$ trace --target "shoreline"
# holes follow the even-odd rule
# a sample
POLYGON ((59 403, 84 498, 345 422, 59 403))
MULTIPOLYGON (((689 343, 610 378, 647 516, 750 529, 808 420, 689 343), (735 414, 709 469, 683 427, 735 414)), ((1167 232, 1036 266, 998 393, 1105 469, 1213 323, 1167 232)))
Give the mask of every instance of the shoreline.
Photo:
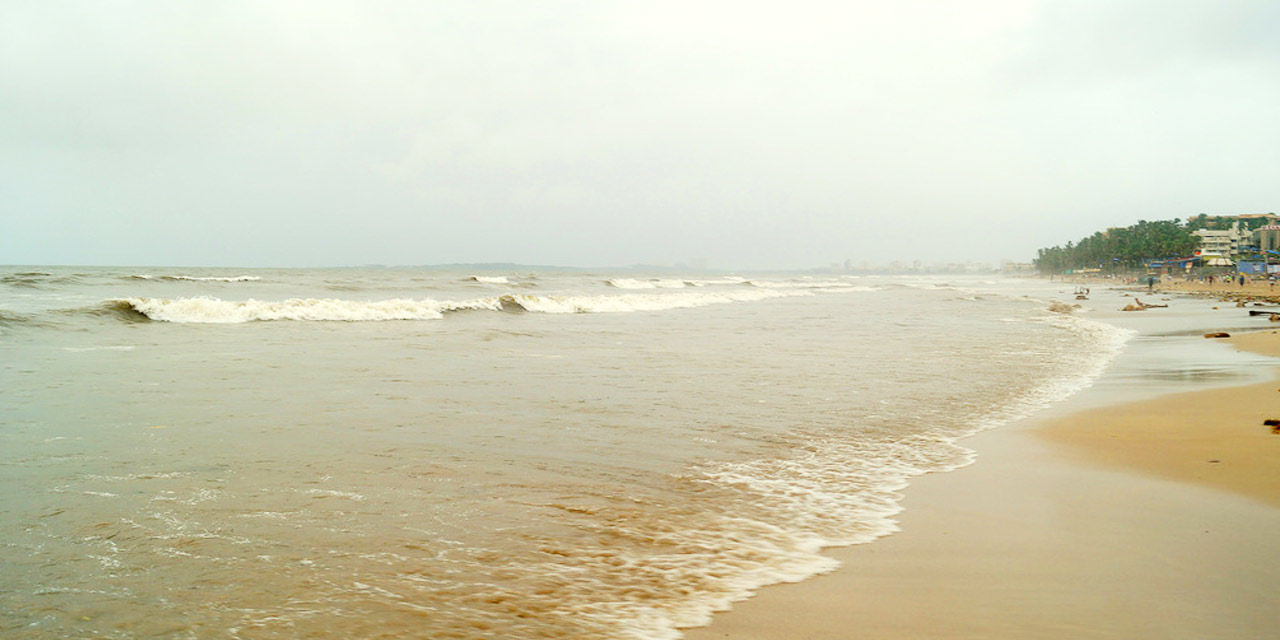
MULTIPOLYGON (((1280 365, 1271 382, 1186 392, 1073 413, 1066 417, 1049 421, 1035 431, 1040 437, 1069 449, 1066 454, 1085 464, 1100 464, 1228 491, 1280 508, 1280 437, 1263 421, 1280 418, 1280 365)), ((1280 334, 1272 330, 1236 335, 1226 340, 1239 350, 1280 358, 1280 334)))
MULTIPOLYGON (((1237 638, 1280 637, 1274 594, 1280 589, 1280 570, 1274 562, 1275 531, 1280 531, 1280 439, 1261 420, 1280 416, 1280 364, 1276 379, 1262 383, 1192 390, 1095 406, 1082 403, 976 435, 963 443, 979 455, 976 463, 956 471, 917 478, 903 494, 900 532, 869 544, 826 550, 842 568, 798 583, 772 586, 716 616, 710 626, 684 630, 688 639, 987 638, 1237 638)), ((1228 339, 1237 350, 1280 358, 1280 332, 1263 329, 1228 339)))

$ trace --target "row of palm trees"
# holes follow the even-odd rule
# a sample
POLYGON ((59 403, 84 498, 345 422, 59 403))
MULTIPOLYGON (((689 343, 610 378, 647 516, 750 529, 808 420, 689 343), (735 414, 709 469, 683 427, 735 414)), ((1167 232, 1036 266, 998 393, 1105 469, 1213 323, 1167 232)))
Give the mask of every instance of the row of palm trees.
POLYGON ((1150 221, 1140 220, 1137 224, 1122 228, 1112 228, 1081 239, 1078 243, 1069 242, 1065 245, 1040 249, 1034 262, 1040 273, 1060 273, 1064 271, 1081 269, 1126 270, 1140 267, 1155 259, 1191 256, 1200 245, 1200 239, 1177 218, 1172 220, 1150 221))

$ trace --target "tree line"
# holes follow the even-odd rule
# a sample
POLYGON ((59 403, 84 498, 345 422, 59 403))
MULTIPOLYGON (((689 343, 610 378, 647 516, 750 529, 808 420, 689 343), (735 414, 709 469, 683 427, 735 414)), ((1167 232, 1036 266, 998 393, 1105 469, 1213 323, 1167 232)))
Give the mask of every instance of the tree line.
POLYGON ((1198 228, 1218 228, 1220 222, 1202 214, 1184 224, 1180 219, 1153 221, 1140 220, 1137 224, 1122 228, 1113 228, 1095 233, 1076 242, 1069 242, 1065 245, 1039 249, 1034 264, 1041 273, 1060 273, 1066 270, 1097 268, 1105 270, 1137 268, 1154 259, 1192 256, 1200 244, 1200 237, 1191 233, 1198 228))

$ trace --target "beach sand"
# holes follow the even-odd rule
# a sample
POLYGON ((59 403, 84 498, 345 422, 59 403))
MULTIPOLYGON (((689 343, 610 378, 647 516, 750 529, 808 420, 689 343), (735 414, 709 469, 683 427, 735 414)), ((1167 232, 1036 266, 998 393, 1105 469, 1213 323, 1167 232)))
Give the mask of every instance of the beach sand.
MULTIPOLYGON (((1148 297, 1147 302, 1156 300, 1149 297, 1176 293, 1221 300, 1227 306, 1241 299, 1273 303, 1280 303, 1280 284, 1263 278, 1246 279, 1245 283, 1241 285, 1237 279, 1224 280, 1220 277, 1212 284, 1202 280, 1188 280, 1177 277, 1166 277, 1149 289, 1145 282, 1135 282, 1124 287, 1138 297, 1148 297)), ((1061 282, 1087 287, 1091 286, 1098 289, 1124 286, 1114 279, 1078 276, 1066 279, 1061 282)))
MULTIPOLYGON (((1050 423, 1038 432, 1047 439, 1064 444, 1080 459, 1232 491, 1280 508, 1280 434, 1274 434, 1263 420, 1280 418, 1280 379, 1262 384, 1165 396, 1120 406, 1090 410, 1050 423)), ((1230 338, 1237 347, 1280 357, 1280 334, 1268 331, 1230 338)))
MULTIPOLYGON (((844 565, 835 572, 800 583, 771 587, 717 617, 709 627, 687 630, 689 639, 984 638, 1280 638, 1280 564, 1275 561, 1280 533, 1280 439, 1261 420, 1280 416, 1280 380, 1274 383, 1169 395, 1136 403, 1025 422, 970 438, 964 445, 979 451, 978 463, 955 472, 918 478, 906 492, 900 532, 869 545, 830 550, 844 565)), ((1280 334, 1268 331, 1231 338, 1237 347, 1280 357, 1280 334)))
POLYGON ((1240 296, 1247 296, 1271 300, 1280 299, 1280 289, 1271 281, 1264 279, 1247 279, 1243 286, 1237 281, 1223 282, 1219 281, 1211 284, 1201 281, 1194 281, 1175 279, 1167 279, 1155 286, 1156 293, 1185 293, 1205 295, 1226 298, 1234 298, 1240 296))

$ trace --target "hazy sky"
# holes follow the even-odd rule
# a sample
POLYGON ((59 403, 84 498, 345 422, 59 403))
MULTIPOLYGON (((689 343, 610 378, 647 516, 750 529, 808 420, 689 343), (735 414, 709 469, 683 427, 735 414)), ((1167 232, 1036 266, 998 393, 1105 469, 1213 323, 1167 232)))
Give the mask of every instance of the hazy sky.
POLYGON ((800 268, 838 262, 1029 260, 1038 249, 1139 220, 1280 210, 1280 2, 1219 0, 708 2, 408 1, 72 1, 0 2, 0 264, 295 266, 496 262, 597 266, 704 261, 725 268, 800 268))

